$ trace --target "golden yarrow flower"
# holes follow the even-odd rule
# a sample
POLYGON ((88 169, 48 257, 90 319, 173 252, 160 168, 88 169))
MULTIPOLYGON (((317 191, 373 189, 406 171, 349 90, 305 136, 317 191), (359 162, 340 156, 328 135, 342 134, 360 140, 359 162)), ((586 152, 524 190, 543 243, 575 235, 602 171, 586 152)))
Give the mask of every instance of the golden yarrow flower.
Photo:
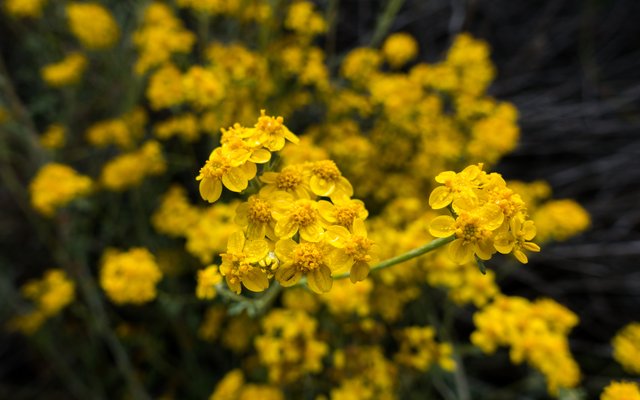
POLYGON ((200 169, 200 173, 195 179, 200 181, 199 190, 202 198, 212 203, 218 200, 222 192, 222 185, 235 192, 240 192, 247 188, 249 180, 256 176, 257 169, 255 164, 251 162, 239 163, 233 163, 231 158, 233 155, 225 152, 224 149, 219 147, 214 150, 210 155, 204 166, 200 169))
MULTIPOLYGON (((353 223, 352 232, 342 226, 335 225, 328 228, 326 232, 327 239, 330 244, 342 250, 339 254, 346 259, 336 261, 338 265, 347 266, 350 270, 350 280, 354 283, 364 280, 368 276, 370 269, 370 265, 378 260, 378 256, 379 250, 372 240, 367 238, 367 231, 364 222, 360 219, 356 219, 353 223)), ((339 268, 334 268, 337 272, 339 268)))
POLYGON ((213 299, 216 295, 216 290, 215 286, 222 281, 222 277, 219 272, 217 265, 211 265, 199 271, 198 270, 197 281, 196 296, 200 299, 213 299))
POLYGON ((540 252, 540 247, 536 244, 530 241, 536 236, 536 229, 533 221, 524 219, 523 215, 516 215, 510 220, 509 224, 510 230, 496 235, 494 242, 494 246, 497 251, 503 254, 513 253, 517 260, 524 264, 528 264, 528 258, 522 250, 527 250, 533 252, 540 252))
POLYGON ((291 203, 281 201, 274 205, 273 215, 277 222, 274 229, 277 237, 285 239, 293 237, 298 232, 301 239, 312 242, 316 242, 320 241, 326 223, 322 218, 318 210, 318 205, 316 201, 305 199, 299 199, 291 203))
POLYGON ((227 252, 221 254, 222 262, 220 269, 221 274, 225 277, 227 284, 234 292, 241 293, 241 285, 243 285, 249 290, 255 292, 261 292, 269 287, 269 282, 267 276, 257 263, 268 255, 269 251, 268 243, 264 240, 246 240, 244 233, 240 232, 235 232, 229 238, 227 246, 227 252))

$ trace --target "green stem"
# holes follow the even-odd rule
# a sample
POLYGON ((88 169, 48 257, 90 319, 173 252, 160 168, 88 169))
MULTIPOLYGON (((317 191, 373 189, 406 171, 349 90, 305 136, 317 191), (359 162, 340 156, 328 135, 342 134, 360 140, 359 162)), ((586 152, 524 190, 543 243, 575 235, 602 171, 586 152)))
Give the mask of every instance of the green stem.
MULTIPOLYGON (((445 244, 449 243, 455 239, 455 236, 451 236, 446 238, 438 238, 422 246, 418 247, 398 256, 385 260, 372 267, 369 272, 372 272, 387 268, 427 253, 445 245, 445 244)), ((349 277, 351 273, 344 273, 332 277, 335 279, 343 279, 349 277)))
POLYGON ((369 45, 369 47, 377 47, 389 31, 394 20, 397 14, 404 3, 404 0, 390 0, 387 5, 383 13, 378 20, 376 27, 369 45))

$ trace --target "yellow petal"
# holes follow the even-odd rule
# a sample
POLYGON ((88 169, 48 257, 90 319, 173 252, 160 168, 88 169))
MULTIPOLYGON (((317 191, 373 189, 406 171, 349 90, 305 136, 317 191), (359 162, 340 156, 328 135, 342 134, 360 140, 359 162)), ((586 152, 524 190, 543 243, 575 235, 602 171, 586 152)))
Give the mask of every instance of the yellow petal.
POLYGON ((216 201, 220 198, 222 190, 222 185, 219 179, 215 179, 205 178, 200 181, 199 188, 200 193, 202 198, 210 203, 212 203, 216 201))
POLYGON ((240 226, 247 226, 248 224, 248 212, 249 206, 247 202, 242 203, 237 206, 236 210, 236 214, 234 220, 235 223, 240 226))
POLYGON ((348 271, 354 263, 353 257, 347 254, 343 249, 339 249, 335 248, 329 252, 325 258, 328 266, 337 273, 340 273, 348 271))
POLYGON ((479 242, 478 242, 474 248, 475 252, 480 259, 485 260, 489 260, 495 251, 491 240, 484 240, 479 242))
POLYGON ((501 208, 495 204, 487 204, 482 207, 481 213, 484 220, 482 226, 485 229, 490 230, 494 230, 500 227, 504 220, 504 215, 501 208))
POLYGON ((450 243, 449 248, 449 253, 452 260, 458 264, 463 264, 472 261, 474 252, 473 246, 468 243, 466 245, 462 239, 457 239, 450 243))
POLYGON ((318 242, 322 239, 323 230, 322 225, 318 222, 299 228, 300 238, 307 241, 312 242, 318 242))
POLYGON ((230 235, 228 240, 227 247, 227 252, 232 253, 242 253, 244 247, 245 241, 245 237, 243 233, 238 230, 230 235))
POLYGON ((325 238, 328 243, 338 248, 344 248, 345 242, 349 239, 351 235, 349 231, 345 228, 341 226, 333 225, 328 228, 325 232, 325 238))
POLYGON ((540 252, 540 248, 536 243, 530 242, 523 242, 522 245, 523 248, 532 252, 540 252))
POLYGON ((244 248, 244 252, 247 257, 247 262, 254 263, 266 257, 269 252, 269 248, 268 243, 264 240, 251 240, 246 242, 244 248))
POLYGON ((529 241, 533 239, 536 235, 537 231, 534 222, 530 220, 526 221, 525 221, 522 227, 522 237, 527 241, 529 241))
POLYGON ((295 249, 297 245, 297 243, 291 239, 283 239, 276 242, 275 249, 276 256, 282 261, 288 260, 295 249))
POLYGON ((313 291, 317 293, 325 293, 331 290, 333 282, 331 275, 331 270, 325 265, 320 265, 320 267, 310 272, 307 276, 307 280, 309 288, 313 291))
POLYGON ((439 186, 434 189, 431 193, 429 197, 429 204, 431 208, 436 209, 440 209, 445 207, 450 204, 453 198, 452 193, 448 187, 444 186, 439 186))
POLYGON ((329 196, 335 189, 335 182, 326 180, 313 175, 310 179, 310 187, 313 193, 319 196, 329 196))
POLYGON ((515 240, 512 234, 508 233, 502 233, 504 234, 497 235, 494 240, 494 246, 497 251, 503 254, 507 254, 511 252, 514 246, 515 240))
POLYGON ((515 256, 517 260, 523 264, 527 264, 528 262, 528 257, 520 250, 515 250, 514 252, 514 256, 515 256))
POLYGON ((455 172, 451 171, 445 171, 438 174, 435 178, 436 182, 441 183, 445 183, 455 178, 456 174, 455 172))
POLYGON ((280 238, 290 238, 295 235, 298 230, 298 224, 294 222, 290 217, 285 217, 278 221, 275 226, 275 234, 280 238))
POLYGON ((353 188, 350 182, 344 177, 340 177, 337 183, 333 192, 330 196, 333 201, 337 201, 344 200, 348 199, 353 196, 353 188))
POLYGON ((455 220, 450 216, 444 215, 436 217, 432 220, 429 226, 429 231, 432 236, 441 238, 448 237, 454 234, 455 228, 455 220))
POLYGON ((265 223, 248 223, 246 231, 247 239, 252 240, 262 239, 266 236, 267 226, 265 223))
POLYGON ((351 267, 350 276, 351 283, 355 283, 364 280, 368 275, 370 270, 370 266, 364 262, 357 262, 351 267))
POLYGON ((255 292, 259 292, 263 291, 269 287, 269 281, 265 274, 258 268, 253 268, 242 276, 242 283, 245 287, 251 291, 255 292))
POLYGON ((283 286, 287 287, 292 286, 298 283, 302 276, 302 272, 301 272, 294 267, 290 265, 288 266, 280 266, 275 274, 275 279, 283 286))
POLYGON ((367 238, 367 232, 366 227, 364 221, 358 218, 356 218, 353 223, 352 230, 354 235, 367 238))
POLYGON ((336 222, 336 218, 334 217, 335 207, 333 204, 325 200, 320 200, 317 204, 319 213, 323 219, 332 224, 336 222))
POLYGON ((249 182, 245 178, 243 173, 240 167, 235 167, 230 169, 227 173, 222 176, 222 184, 230 190, 236 192, 240 192, 247 188, 249 182))
POLYGON ((257 149, 259 150, 254 150, 249 159, 250 162, 261 164, 268 162, 271 158, 271 152, 265 149, 257 149))

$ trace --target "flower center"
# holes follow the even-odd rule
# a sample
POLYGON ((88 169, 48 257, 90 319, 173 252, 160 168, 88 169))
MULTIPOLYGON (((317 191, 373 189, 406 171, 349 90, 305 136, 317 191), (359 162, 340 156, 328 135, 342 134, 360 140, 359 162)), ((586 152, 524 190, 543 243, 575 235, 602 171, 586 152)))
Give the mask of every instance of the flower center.
POLYGON ((351 206, 345 206, 341 207, 336 207, 334 215, 336 219, 338 225, 346 227, 351 227, 353 220, 357 217, 358 213, 357 207, 351 206))
POLYGON ((216 157, 215 159, 211 159, 206 161, 205 165, 200 169, 200 173, 203 177, 208 178, 220 178, 231 169, 231 166, 225 158, 221 157, 216 157))
POLYGON ((301 174, 299 171, 285 167, 280 174, 279 173, 276 179, 276 185, 279 190, 289 191, 293 190, 299 186, 303 179, 301 174))
POLYGON ((269 223, 271 220, 271 208, 269 203, 261 199, 257 198, 249 198, 249 207, 248 209, 249 219, 254 222, 265 223, 269 223))
POLYGON ((292 220, 299 225, 303 227, 308 226, 316 222, 317 216, 317 212, 310 203, 305 201, 306 202, 299 202, 295 205, 291 215, 292 220))
POLYGON ((322 253, 316 244, 310 243, 302 243, 297 246, 293 253, 293 258, 294 263, 300 271, 305 272, 311 271, 319 268, 322 263, 322 253))
POLYGON ((315 163, 312 169, 312 173, 322 179, 329 181, 335 181, 342 175, 334 162, 330 160, 325 160, 323 161, 319 161, 315 163))
POLYGON ((346 254, 353 257, 356 262, 367 262, 371 261, 371 257, 368 253, 373 243, 372 241, 367 238, 359 236, 353 236, 349 242, 345 244, 344 250, 346 254))

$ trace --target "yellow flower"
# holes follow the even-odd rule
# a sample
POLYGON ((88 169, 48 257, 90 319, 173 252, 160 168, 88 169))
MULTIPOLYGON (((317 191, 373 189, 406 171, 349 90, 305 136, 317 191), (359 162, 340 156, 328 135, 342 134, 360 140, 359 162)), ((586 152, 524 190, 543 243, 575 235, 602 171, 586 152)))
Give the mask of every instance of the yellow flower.
POLYGON ((30 183, 29 188, 32 206, 40 213, 45 216, 51 216, 55 213, 56 209, 61 208, 76 198, 81 197, 89 193, 92 187, 92 182, 90 178, 79 174, 70 167, 62 164, 55 163, 51 163, 42 167, 30 183))
POLYGON ((265 172, 259 177, 262 182, 267 184, 263 190, 264 195, 269 195, 275 191, 283 191, 288 193, 299 199, 309 199, 311 190, 308 184, 308 171, 301 165, 293 165, 284 167, 280 172, 265 172))
POLYGON ((21 291, 24 297, 33 301, 37 306, 39 311, 46 317, 54 316, 74 300, 75 296, 75 287, 74 283, 62 269, 48 269, 45 273, 42 279, 29 281, 21 287, 21 291))
POLYGON ((42 11, 48 0, 6 0, 4 5, 7 12, 7 14, 17 17, 31 17, 38 18, 42 15, 42 11))
POLYGON ((222 262, 220 269, 221 274, 225 277, 227 284, 234 292, 241 293, 241 284, 253 292, 260 292, 269 287, 269 281, 266 275, 256 263, 265 258, 269 252, 269 246, 265 240, 246 240, 243 232, 235 232, 229 237, 226 253, 221 254, 222 262))
MULTIPOLYGON (((368 239, 365 224, 361 219, 356 219, 353 223, 352 232, 341 226, 332 226, 327 229, 326 235, 330 244, 338 248, 342 249, 347 260, 345 261, 336 261, 342 266, 347 265, 350 269, 350 280, 354 283, 364 280, 368 276, 370 269, 370 265, 378 260, 378 254, 379 250, 372 240, 368 239)), ((339 268, 335 268, 337 272, 339 268)))
POLYGON ((166 163, 159 143, 153 140, 149 140, 142 145, 138 150, 123 154, 109 161, 103 168, 101 175, 101 181, 106 189, 116 191, 122 191, 140 184, 147 176, 160 175, 166 170, 166 163))
POLYGON ((524 219, 523 215, 515 215, 510 221, 510 230, 496 235, 494 242, 494 246, 499 253, 508 254, 512 252, 519 261, 524 264, 528 263, 528 259, 523 250, 535 252, 540 252, 540 247, 536 244, 530 241, 536 236, 536 229, 533 221, 524 219))
POLYGON ((256 140, 271 152, 282 150, 285 144, 285 139, 293 143, 298 143, 299 141, 298 137, 289 130, 283 123, 283 119, 281 116, 273 117, 265 115, 265 110, 261 110, 261 114, 255 126, 255 130, 256 140))
POLYGON ((104 253, 100 274, 100 285, 110 299, 117 304, 142 304, 153 300, 156 296, 156 285, 162 278, 162 273, 152 253, 145 248, 134 248, 125 252, 110 250, 104 253))
POLYGON ((303 36, 315 36, 326 31, 327 25, 322 15, 313 10, 314 4, 309 1, 298 1, 290 6, 285 20, 284 25, 287 29, 290 29, 303 36))
POLYGON ((333 203, 325 200, 320 200, 318 203, 318 209, 321 216, 325 220, 330 224, 335 224, 350 229, 356 219, 364 220, 368 217, 368 213, 363 202, 361 200, 340 198, 333 201, 333 203))
POLYGON ((616 361, 622 365, 626 372, 636 374, 640 374, 640 323, 636 322, 627 325, 616 334, 612 341, 613 349, 613 356, 616 361))
POLYGON ((429 226, 429 231, 434 237, 445 238, 455 234, 456 239, 449 244, 449 253, 455 262, 462 264, 473 260, 474 254, 483 260, 488 260, 495 251, 493 245, 492 232, 501 226, 505 216, 498 205, 488 203, 479 207, 472 201, 464 199, 459 199, 460 201, 454 202, 453 207, 458 214, 456 219, 450 216, 439 216, 432 220, 429 226))
POLYGON ((119 35, 119 29, 117 24, 110 12, 100 4, 96 3, 71 3, 66 6, 67 14, 71 31, 82 44, 86 48, 94 50, 105 49, 113 46, 118 39, 119 35))
POLYGON ((462 195, 474 197, 474 189, 478 186, 475 182, 482 170, 482 164, 479 165, 472 165, 467 167, 459 173, 452 171, 445 171, 436 176, 435 180, 445 186, 437 186, 431 193, 429 199, 429 205, 434 209, 440 209, 450 205, 457 195, 462 195))
POLYGON ((296 285, 305 274, 309 288, 316 293, 321 293, 328 292, 331 288, 333 284, 332 273, 332 268, 338 269, 344 266, 335 262, 336 260, 345 260, 344 251, 336 249, 324 242, 310 242, 302 241, 298 243, 290 239, 281 239, 276 243, 275 252, 280 261, 280 265, 276 272, 275 277, 284 287, 296 285))
POLYGON ((173 107, 182 103, 185 98, 185 92, 182 80, 182 75, 179 69, 172 64, 167 63, 154 72, 150 77, 146 92, 146 96, 150 103, 151 109, 156 110, 173 107))
POLYGON ((40 142, 42 146, 48 149, 58 149, 64 146, 65 142, 66 129, 63 125, 59 124, 51 124, 43 134, 40 138, 40 142))
POLYGON ((382 53, 389 64, 393 68, 399 68, 414 58, 415 58, 418 52, 418 45, 415 39, 410 35, 406 33, 396 33, 389 36, 382 45, 382 53))
POLYGON ((44 66, 41 70, 41 75, 44 81, 53 87, 61 87, 74 84, 78 82, 82 76, 87 64, 87 59, 83 54, 76 52, 67 55, 62 61, 44 66))
POLYGON ((230 156, 232 155, 225 152, 223 148, 218 147, 212 151, 204 166, 201 168, 196 180, 200 181, 199 188, 200 193, 203 199, 211 203, 217 201, 220 197, 222 190, 222 185, 235 192, 240 192, 246 189, 249 181, 255 177, 257 170, 256 166, 253 162, 238 163, 234 163, 230 156))
POLYGON ((633 382, 616 381, 612 381, 604 390, 600 397, 600 400, 640 400, 640 387, 637 383, 633 382))
POLYGON ((219 272, 217 265, 211 265, 202 270, 198 271, 197 280, 196 296, 200 299, 213 299, 216 295, 216 291, 215 286, 222 281, 222 277, 219 272))
POLYGON ((318 203, 312 200, 306 199, 299 199, 293 202, 288 202, 280 201, 274 204, 273 216, 277 222, 274 229, 276 237, 284 239, 290 238, 299 232, 301 239, 312 242, 319 242, 324 229, 325 221, 322 219, 318 210, 318 203))
POLYGON ((438 343, 435 339, 435 330, 430 327, 413 326, 405 328, 398 332, 400 343, 400 349, 395 358, 399 364, 406 365, 426 373, 433 364, 438 364, 444 369, 452 372, 455 368, 455 362, 452 357, 452 347, 450 343, 438 343))
POLYGON ((224 98, 225 92, 225 80, 218 70, 208 68, 206 69, 200 66, 194 65, 185 74, 182 79, 184 94, 186 100, 191 102, 196 108, 201 109, 213 106, 217 104, 224 98))
POLYGON ((344 178, 334 162, 330 160, 316 161, 310 165, 311 174, 309 184, 312 192, 317 195, 339 199, 350 198, 353 194, 353 189, 348 180, 344 178))
POLYGON ((250 196, 247 202, 241 204, 237 207, 236 212, 235 223, 245 229, 248 240, 262 239, 266 236, 270 238, 275 239, 274 227, 276 222, 272 215, 272 204, 276 202, 282 202, 289 203, 294 200, 290 195, 284 192, 275 192, 268 197, 261 194, 250 196))

